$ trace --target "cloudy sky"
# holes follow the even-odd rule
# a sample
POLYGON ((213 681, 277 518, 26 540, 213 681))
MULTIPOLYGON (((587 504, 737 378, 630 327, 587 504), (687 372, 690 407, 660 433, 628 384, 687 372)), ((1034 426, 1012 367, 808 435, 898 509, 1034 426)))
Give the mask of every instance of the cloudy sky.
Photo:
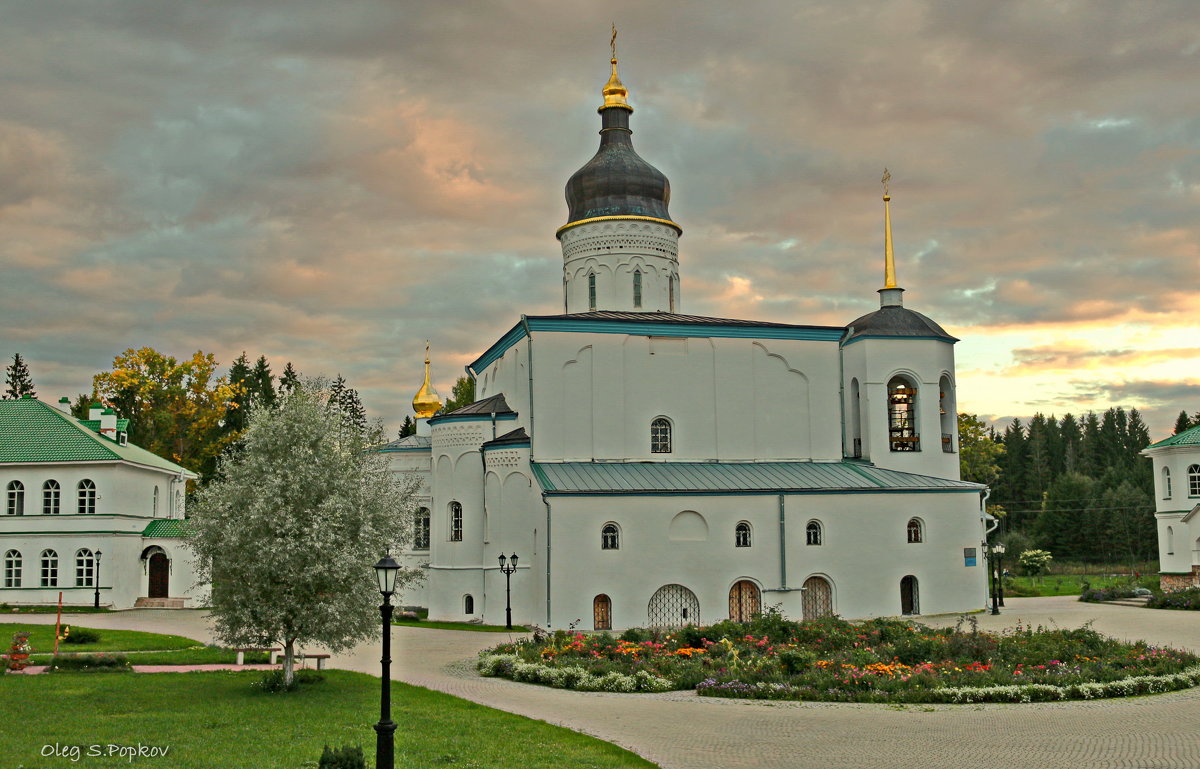
POLYGON ((994 419, 1122 406, 1142 408, 1156 436, 1166 435, 1178 410, 1200 411, 1200 118, 1195 90, 1200 66, 1200 2, 943 0, 725 2, 321 0, 78 2, 0 0, 0 356, 27 356, 42 398, 78 393, 125 348, 148 345, 181 358, 200 348, 227 365, 242 350, 309 373, 345 374, 372 414, 397 428, 420 381, 423 339, 435 347, 435 383, 445 395, 464 366, 523 314, 561 312, 561 254, 553 231, 566 220, 563 183, 596 150, 600 88, 607 77, 608 25, 618 23, 622 79, 630 90, 636 147, 672 180, 671 214, 685 228, 681 248, 683 310, 697 314, 840 326, 876 306, 882 268, 881 172, 890 167, 898 272, 908 303, 957 335, 961 407, 994 419))

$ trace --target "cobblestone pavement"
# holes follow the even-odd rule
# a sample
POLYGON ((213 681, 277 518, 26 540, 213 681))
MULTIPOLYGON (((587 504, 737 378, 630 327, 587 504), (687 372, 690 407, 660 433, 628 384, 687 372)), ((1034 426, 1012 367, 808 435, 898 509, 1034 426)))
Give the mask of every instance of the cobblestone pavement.
MULTIPOLYGON (((470 660, 479 649, 504 641, 504 634, 396 627, 393 632, 395 678, 591 734, 629 748, 666 768, 733 769, 740 767, 785 767, 789 769, 913 768, 1052 769, 1194 769, 1200 766, 1200 738, 1195 725, 1200 709, 1200 690, 1104 701, 1018 705, 900 706, 817 703, 777 703, 699 698, 689 693, 634 695, 570 692, 475 676, 470 660)), ((1108 635, 1200 650, 1200 614, 1080 603, 1071 598, 1010 599, 1002 616, 974 615, 984 629, 997 629, 1021 623, 1075 627, 1086 621, 1108 635)), ((77 617, 79 624, 177 633, 208 639, 201 612, 145 611, 77 617)), ((330 660, 331 666, 378 674, 379 644, 366 644, 330 660)), ((957 617, 924 618, 932 624, 953 624, 957 617)))

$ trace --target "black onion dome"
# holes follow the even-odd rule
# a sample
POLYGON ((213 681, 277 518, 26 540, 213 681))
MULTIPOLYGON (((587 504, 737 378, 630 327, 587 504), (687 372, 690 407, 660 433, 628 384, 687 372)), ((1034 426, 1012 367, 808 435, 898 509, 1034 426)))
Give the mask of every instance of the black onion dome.
POLYGON ((629 126, 630 109, 615 108, 601 108, 602 122, 600 147, 595 156, 571 176, 566 186, 565 195, 569 210, 568 224, 599 217, 626 216, 645 217, 670 221, 668 206, 670 198, 670 185, 665 175, 641 158, 633 148, 629 126))
POLYGON ((959 340, 949 334, 935 322, 922 314, 898 305, 882 307, 853 321, 849 326, 851 333, 845 343, 862 337, 931 338, 955 342, 959 340))

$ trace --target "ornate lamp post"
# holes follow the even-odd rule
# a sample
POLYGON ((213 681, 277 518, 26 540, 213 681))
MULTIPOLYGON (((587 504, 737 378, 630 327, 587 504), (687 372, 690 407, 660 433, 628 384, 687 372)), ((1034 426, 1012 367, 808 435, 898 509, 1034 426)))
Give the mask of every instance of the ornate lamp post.
POLYGON ((996 563, 995 550, 998 545, 990 544, 985 544, 988 568, 989 586, 989 595, 991 602, 990 614, 995 615, 1000 614, 998 606, 998 597, 997 590, 998 576, 996 572, 996 563))
POLYGON ((383 627, 381 699, 381 718, 374 728, 377 732, 376 769, 394 769, 394 733, 397 727, 396 723, 392 721, 390 711, 390 647, 391 635, 390 631, 393 607, 389 600, 394 593, 399 565, 390 555, 385 555, 375 566, 379 590, 383 597, 383 603, 380 607, 383 627))
POLYGON ((95 556, 94 589, 94 608, 100 608, 100 568, 101 556, 102 554, 100 550, 95 550, 95 556))
POLYGON ((998 543, 995 547, 997 575, 997 588, 998 606, 1004 607, 1004 601, 1003 578, 1004 574, 1003 565, 1003 556, 1006 550, 1004 545, 998 543))
POLYGON ((517 570, 518 556, 514 552, 507 560, 505 555, 501 554, 498 558, 501 572, 506 576, 506 629, 511 630, 512 626, 511 601, 511 575, 517 570))

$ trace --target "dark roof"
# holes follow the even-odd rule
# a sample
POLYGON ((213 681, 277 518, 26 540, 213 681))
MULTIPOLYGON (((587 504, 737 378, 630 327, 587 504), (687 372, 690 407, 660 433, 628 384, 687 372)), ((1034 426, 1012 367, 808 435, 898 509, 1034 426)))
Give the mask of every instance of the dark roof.
POLYGON ((629 111, 622 109, 602 110, 601 144, 593 158, 571 176, 566 186, 565 194, 569 209, 568 223, 600 217, 629 215, 669 220, 670 185, 664 174, 640 157, 633 148, 629 126, 629 111))
POLYGON ((504 395, 501 393, 478 401, 450 412, 437 416, 439 417, 469 415, 515 414, 505 401, 504 395))
POLYGON ((404 451, 424 449, 429 449, 431 446, 431 438, 428 436, 422 436, 413 434, 390 442, 379 447, 375 450, 383 452, 394 451, 404 451))
POLYGON ((530 438, 523 427, 509 432, 494 439, 481 444, 481 448, 500 447, 505 445, 520 444, 529 444, 530 438))
POLYGON ((697 316, 659 312, 594 311, 578 313, 546 316, 529 316, 529 320, 600 320, 657 323, 676 323, 680 324, 758 327, 838 329, 842 327, 789 324, 771 322, 697 316))
POLYGON ((935 338, 955 342, 959 340, 949 334, 935 322, 922 314, 901 306, 886 306, 853 321, 849 326, 851 332, 844 342, 847 343, 863 337, 894 337, 899 338, 910 337, 935 338))

